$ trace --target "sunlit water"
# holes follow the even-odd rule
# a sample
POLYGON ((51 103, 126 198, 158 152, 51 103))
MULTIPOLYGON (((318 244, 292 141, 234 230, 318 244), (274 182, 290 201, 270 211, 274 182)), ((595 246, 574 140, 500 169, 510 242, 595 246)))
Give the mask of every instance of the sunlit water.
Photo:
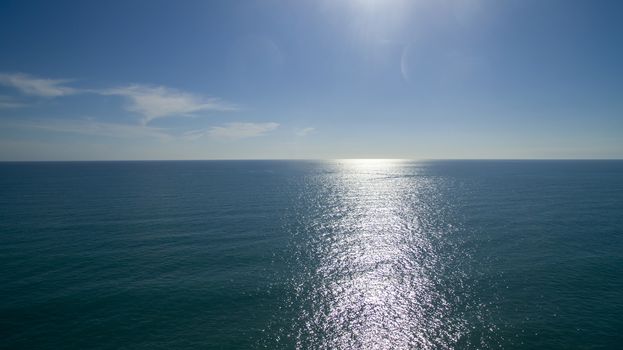
POLYGON ((181 348, 360 349, 617 348, 623 339, 623 161, 422 162, 377 160, 317 162, 273 161, 185 162, 58 163, 0 164, 0 348, 181 348))
POLYGON ((296 234, 301 241, 298 253, 304 272, 295 278, 297 293, 291 303, 300 309, 295 330, 297 348, 355 349, 430 348, 455 344, 468 333, 466 318, 479 316, 476 309, 472 315, 464 315, 465 307, 471 307, 461 270, 449 269, 458 254, 464 260, 466 253, 452 236, 455 229, 448 201, 444 199, 444 179, 424 176, 423 170, 400 161, 342 161, 327 167, 327 172, 309 179, 309 188, 302 197, 300 211, 306 213, 308 225, 302 225, 296 234))

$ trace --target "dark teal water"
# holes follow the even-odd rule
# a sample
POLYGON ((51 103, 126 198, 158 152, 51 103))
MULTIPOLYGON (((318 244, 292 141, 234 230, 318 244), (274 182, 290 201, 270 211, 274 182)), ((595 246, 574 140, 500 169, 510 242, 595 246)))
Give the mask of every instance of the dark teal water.
POLYGON ((0 163, 0 348, 49 349, 442 349, 502 348, 507 349, 618 349, 623 345, 623 161, 448 161, 426 162, 384 161, 210 161, 202 162, 134 162, 0 163))

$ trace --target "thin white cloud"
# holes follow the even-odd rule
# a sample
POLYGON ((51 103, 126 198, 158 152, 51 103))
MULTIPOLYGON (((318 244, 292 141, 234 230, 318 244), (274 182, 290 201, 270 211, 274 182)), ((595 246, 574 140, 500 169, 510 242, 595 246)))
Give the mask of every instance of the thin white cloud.
MULTIPOLYGON (((121 96, 128 101, 126 109, 142 116, 141 121, 144 126, 155 119, 176 116, 195 116, 198 112, 215 111, 229 111, 238 110, 237 106, 225 102, 218 98, 206 98, 195 94, 166 87, 136 84, 104 89, 77 89, 65 85, 72 80, 66 79, 45 79, 22 73, 0 73, 0 85, 11 87, 26 95, 52 98, 79 93, 91 93, 105 95, 121 96)), ((0 96, 0 108, 13 108, 26 106, 22 103, 0 96)))
POLYGON ((125 97, 129 102, 127 110, 143 115, 142 121, 144 125, 155 119, 173 116, 192 116, 194 113, 202 111, 227 111, 236 110, 235 106, 225 103, 217 98, 205 98, 189 93, 161 86, 154 86, 140 85, 136 84, 127 86, 103 90, 99 92, 104 95, 113 95, 125 97))
POLYGON ((204 129, 200 129, 198 130, 191 130, 183 133, 181 137, 183 139, 187 140, 191 140, 191 141, 199 139, 206 136, 208 132, 208 130, 204 129))
POLYGON ((141 138, 148 138, 171 139, 172 137, 163 129, 146 126, 114 123, 99 122, 91 119, 73 120, 59 119, 53 120, 39 120, 12 124, 12 126, 30 129, 37 129, 57 132, 70 133, 118 138, 126 138, 130 139, 141 138))
POLYGON ((305 127, 307 128, 297 129, 295 132, 296 135, 301 137, 306 136, 311 133, 315 131, 315 128, 313 127, 305 127))
POLYGON ((210 128, 205 132, 208 136, 216 138, 235 139, 240 139, 261 136, 278 128, 279 124, 274 122, 260 123, 249 123, 236 122, 232 123, 228 123, 221 126, 215 126, 210 128))
POLYGON ((27 95, 46 97, 56 97, 70 95, 79 92, 78 90, 64 85, 71 80, 63 79, 43 79, 20 73, 0 73, 0 84, 3 85, 12 87, 27 95))
POLYGON ((15 108, 23 107, 26 105, 22 103, 13 99, 13 98, 6 96, 1 96, 0 94, 0 109, 4 109, 15 108))
POLYGON ((241 139, 261 136, 278 128, 279 124, 274 122, 258 123, 230 123, 219 126, 215 126, 207 129, 193 130, 180 134, 169 129, 140 125, 100 122, 93 119, 81 119, 77 120, 61 119, 54 119, 50 120, 40 119, 39 120, 21 121, 7 124, 7 126, 20 128, 51 131, 56 132, 109 137, 125 139, 150 138, 157 138, 163 140, 193 140, 204 137, 208 137, 222 139, 241 139))

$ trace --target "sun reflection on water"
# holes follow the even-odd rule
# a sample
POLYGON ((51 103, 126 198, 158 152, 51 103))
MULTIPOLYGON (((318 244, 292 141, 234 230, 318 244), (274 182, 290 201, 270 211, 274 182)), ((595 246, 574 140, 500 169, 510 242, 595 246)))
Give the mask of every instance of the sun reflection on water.
POLYGON ((300 304, 306 305, 299 313, 299 324, 296 336, 298 348, 347 349, 450 348, 464 334, 465 322, 453 315, 453 305, 460 296, 448 289, 448 273, 444 269, 444 262, 451 254, 440 252, 445 232, 450 226, 446 223, 439 205, 438 180, 420 174, 423 166, 408 162, 389 160, 344 160, 331 164, 332 171, 317 176, 315 197, 306 199, 313 202, 314 212, 310 218, 309 243, 303 248, 310 250, 315 259, 303 277, 297 291, 300 304))

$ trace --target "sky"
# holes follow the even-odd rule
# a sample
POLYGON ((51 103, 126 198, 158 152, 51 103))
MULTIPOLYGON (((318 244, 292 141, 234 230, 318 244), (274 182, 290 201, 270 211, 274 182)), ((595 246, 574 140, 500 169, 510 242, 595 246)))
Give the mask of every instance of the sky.
POLYGON ((602 0, 306 0, 140 1, 5 1, 0 1, 0 160, 279 159, 373 158, 439 159, 514 159, 623 158, 623 2, 602 0))

